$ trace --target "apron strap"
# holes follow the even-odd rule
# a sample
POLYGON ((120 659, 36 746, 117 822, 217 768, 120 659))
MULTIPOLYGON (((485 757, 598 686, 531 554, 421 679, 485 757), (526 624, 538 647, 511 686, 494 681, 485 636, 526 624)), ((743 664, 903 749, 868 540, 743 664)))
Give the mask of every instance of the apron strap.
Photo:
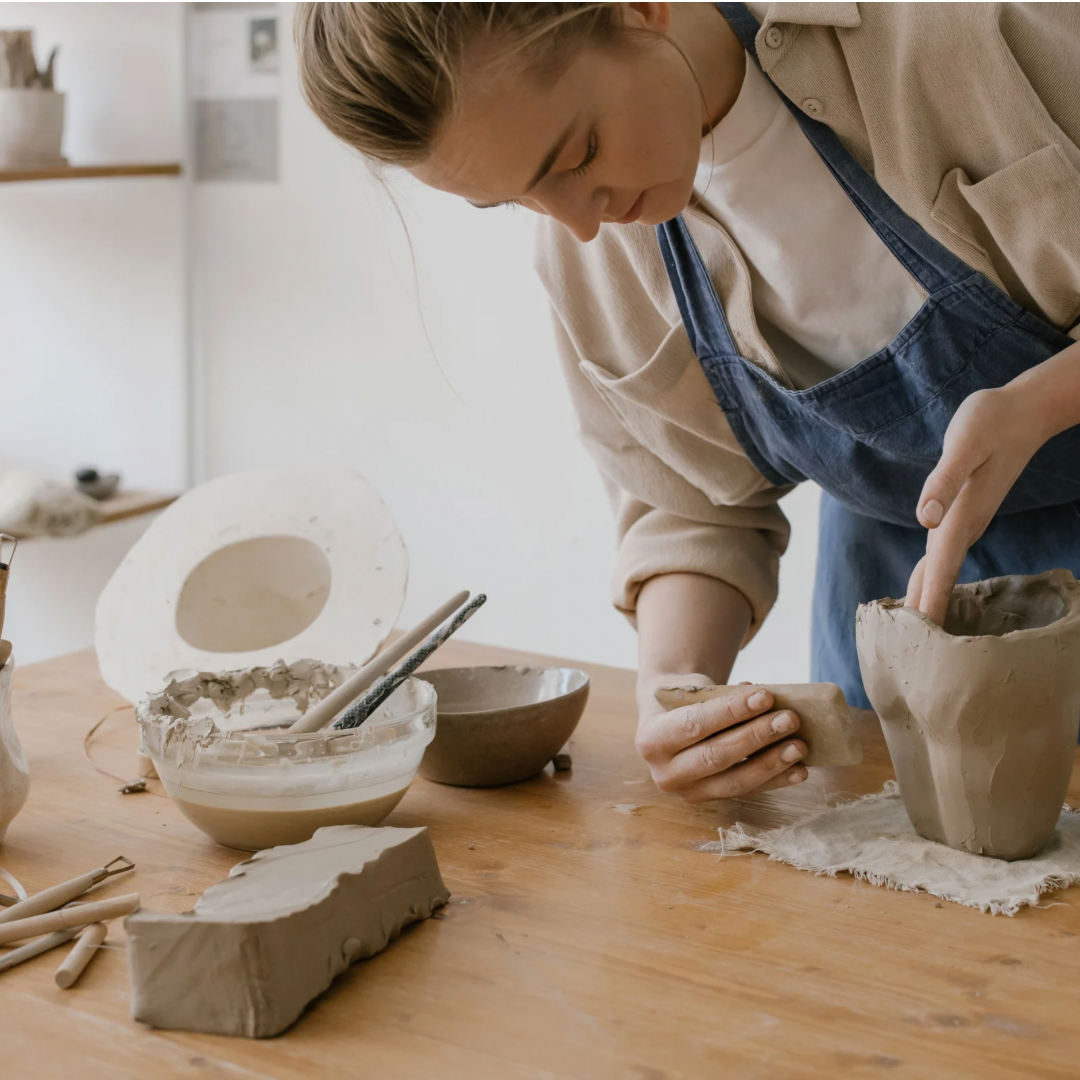
MULTIPOLYGON (((970 278, 975 271, 927 233, 904 212, 862 167, 828 126, 807 116, 769 79, 813 146, 832 174, 867 222, 912 276, 931 294, 970 278)), ((715 3, 748 53, 761 68, 755 43, 760 25, 745 3, 715 3)))

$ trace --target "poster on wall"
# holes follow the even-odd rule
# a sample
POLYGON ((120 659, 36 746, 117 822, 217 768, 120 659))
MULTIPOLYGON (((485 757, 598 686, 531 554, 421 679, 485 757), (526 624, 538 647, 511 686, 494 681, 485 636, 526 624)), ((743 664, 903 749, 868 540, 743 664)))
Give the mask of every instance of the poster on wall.
POLYGON ((281 21, 277 4, 197 3, 193 5, 190 27, 190 72, 194 113, 195 181, 276 182, 279 178, 279 114, 281 21))

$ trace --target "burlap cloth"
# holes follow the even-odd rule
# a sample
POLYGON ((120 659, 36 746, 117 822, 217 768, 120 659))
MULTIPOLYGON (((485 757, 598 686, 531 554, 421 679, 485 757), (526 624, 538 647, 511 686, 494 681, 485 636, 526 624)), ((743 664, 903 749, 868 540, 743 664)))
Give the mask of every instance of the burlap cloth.
POLYGON ((1009 862, 962 852, 920 837, 910 824, 895 781, 888 781, 880 792, 824 809, 788 826, 756 833, 742 824, 719 830, 720 840, 701 847, 724 856, 753 850, 802 870, 833 876, 844 871, 872 884, 907 891, 923 891, 949 901, 995 914, 1014 915, 1022 906, 1037 905, 1041 894, 1080 882, 1080 813, 1064 806, 1056 830, 1044 849, 1031 859, 1009 862))

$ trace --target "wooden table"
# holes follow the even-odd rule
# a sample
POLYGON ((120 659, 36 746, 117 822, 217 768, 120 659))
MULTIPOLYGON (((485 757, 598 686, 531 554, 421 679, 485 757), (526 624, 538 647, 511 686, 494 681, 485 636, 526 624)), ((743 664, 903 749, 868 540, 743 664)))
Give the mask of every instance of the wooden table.
MULTIPOLYGON (((387 824, 428 825, 453 899, 443 916, 414 926, 381 955, 355 966, 284 1036, 263 1042, 150 1030, 132 1021, 125 956, 119 947, 98 958, 75 989, 62 992, 51 980, 62 953, 53 953, 0 975, 0 1075, 13 1080, 81 1077, 488 1078, 672 1080, 676 1078, 877 1077, 1073 1078, 1080 1074, 1080 888, 1054 895, 1047 908, 996 918, 931 898, 803 873, 756 855, 725 859, 697 849, 734 820, 780 823, 819 801, 824 791, 870 792, 892 773, 872 716, 861 720, 868 760, 855 770, 820 770, 800 789, 695 809, 654 789, 633 749, 632 673, 592 666, 593 695, 573 745, 573 771, 498 790, 455 789, 418 780, 387 824)), ((0 863, 35 890, 125 853, 139 863, 136 872, 108 883, 105 894, 139 890, 147 907, 181 912, 240 858, 197 833, 160 792, 123 797, 82 759, 82 734, 118 701, 100 682, 91 653, 27 667, 16 675, 16 724, 34 773, 30 799, 0 847, 0 863)), ((134 775, 135 730, 129 710, 111 716, 96 754, 112 770, 134 775)), ((440 655, 439 666, 522 659, 520 654, 452 643, 440 655)), ((109 940, 123 942, 115 923, 109 940)))

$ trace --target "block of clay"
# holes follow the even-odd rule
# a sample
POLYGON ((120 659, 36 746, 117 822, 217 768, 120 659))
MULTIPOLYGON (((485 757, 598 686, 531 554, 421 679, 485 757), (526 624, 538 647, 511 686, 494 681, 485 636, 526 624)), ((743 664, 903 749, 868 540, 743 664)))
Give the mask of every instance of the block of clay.
MULTIPOLYGON (((774 710, 791 709, 800 717, 800 726, 796 736, 806 743, 809 752, 800 763, 809 766, 834 766, 859 764, 862 759, 862 748, 850 716, 850 710, 840 686, 830 683, 761 685, 774 696, 774 710)), ((667 709, 683 706, 718 697, 733 690, 731 686, 672 686, 658 689, 655 693, 657 701, 667 709)))
POLYGON ((881 722, 908 816, 919 835, 973 853, 1014 861, 1038 853, 1055 829, 1071 775, 1080 723, 1080 585, 1067 570, 1055 570, 1039 575, 1002 577, 955 587, 943 628, 899 601, 887 599, 860 606, 857 616, 857 643, 864 686, 881 722))
POLYGON ((135 1018, 156 1027, 252 1037, 273 1036, 287 1029, 351 962, 379 953, 408 924, 428 917, 449 899, 427 830, 343 825, 319 829, 309 841, 267 849, 234 867, 227 879, 207 890, 189 914, 165 914, 142 910, 126 919, 135 1018))

